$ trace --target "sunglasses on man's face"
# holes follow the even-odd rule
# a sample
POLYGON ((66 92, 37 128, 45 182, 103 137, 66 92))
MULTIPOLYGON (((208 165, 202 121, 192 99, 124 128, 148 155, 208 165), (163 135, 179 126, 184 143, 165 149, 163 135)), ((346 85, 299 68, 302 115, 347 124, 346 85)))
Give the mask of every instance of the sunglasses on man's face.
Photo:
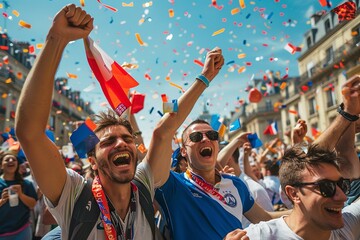
POLYGON ((218 140, 219 139, 219 135, 217 131, 211 130, 206 132, 205 133, 201 132, 194 132, 189 135, 189 139, 194 143, 199 142, 203 139, 203 135, 205 134, 208 139, 212 141, 218 140))
POLYGON ((319 187, 320 192, 322 196, 326 198, 330 198, 334 196, 336 192, 336 186, 340 186, 338 187, 345 193, 343 194, 348 194, 350 191, 350 180, 341 178, 340 180, 336 181, 327 180, 327 179, 322 180, 315 182, 310 182, 298 183, 294 184, 294 186, 301 187, 308 185, 315 185, 319 187))

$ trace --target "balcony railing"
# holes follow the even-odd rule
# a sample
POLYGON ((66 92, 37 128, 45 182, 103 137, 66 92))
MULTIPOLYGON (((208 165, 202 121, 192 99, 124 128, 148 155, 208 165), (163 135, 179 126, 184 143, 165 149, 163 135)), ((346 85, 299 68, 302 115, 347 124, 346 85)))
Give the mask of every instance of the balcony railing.
POLYGON ((334 63, 338 63, 341 60, 346 56, 348 56, 357 51, 359 51, 360 47, 360 37, 356 37, 347 42, 347 43, 334 51, 333 60, 330 62, 325 58, 315 64, 311 70, 311 75, 309 75, 309 71, 308 71, 300 76, 301 80, 301 83, 305 83, 312 80, 317 77, 318 74, 326 72, 332 70, 333 66, 334 63))

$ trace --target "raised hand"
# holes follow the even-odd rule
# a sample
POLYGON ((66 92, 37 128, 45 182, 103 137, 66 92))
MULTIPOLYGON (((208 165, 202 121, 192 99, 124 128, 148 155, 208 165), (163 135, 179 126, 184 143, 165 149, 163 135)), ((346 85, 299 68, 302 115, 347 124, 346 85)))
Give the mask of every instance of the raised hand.
POLYGON ((293 129, 292 129, 291 133, 291 137, 292 143, 293 145, 299 143, 301 143, 307 132, 307 125, 305 120, 299 119, 297 122, 297 123, 293 129))
POLYGON ((357 115, 360 114, 360 75, 355 75, 349 79, 343 84, 342 89, 344 108, 343 110, 348 113, 353 115, 357 115))
POLYGON ((66 6, 57 13, 54 19, 48 35, 48 37, 56 37, 64 39, 67 42, 87 37, 93 28, 93 19, 90 15, 86 13, 86 11, 81 8, 74 5, 75 4, 71 4, 66 6))
POLYGON ((206 59, 204 65, 202 72, 202 76, 203 75, 210 81, 212 81, 219 72, 224 64, 224 58, 222 54, 222 50, 220 48, 216 47, 214 49, 207 53, 206 59))

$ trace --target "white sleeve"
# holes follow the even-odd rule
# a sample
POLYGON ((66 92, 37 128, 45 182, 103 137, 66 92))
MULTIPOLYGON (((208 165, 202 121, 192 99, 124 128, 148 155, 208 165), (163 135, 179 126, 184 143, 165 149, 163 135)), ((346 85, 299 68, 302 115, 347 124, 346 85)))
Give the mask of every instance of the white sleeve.
POLYGON ((360 223, 360 200, 357 200, 350 205, 348 206, 343 209, 343 213, 344 225, 345 223, 344 229, 345 231, 348 230, 350 231, 354 238, 352 239, 360 239, 360 227, 359 229, 360 223))

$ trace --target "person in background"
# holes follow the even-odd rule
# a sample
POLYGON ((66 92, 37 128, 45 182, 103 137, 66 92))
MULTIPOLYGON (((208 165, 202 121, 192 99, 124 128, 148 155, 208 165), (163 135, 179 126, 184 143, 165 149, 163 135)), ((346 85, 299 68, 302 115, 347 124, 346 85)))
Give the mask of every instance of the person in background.
POLYGON ((0 157, 1 168, 3 173, 0 177, 0 191, 1 195, 0 202, 0 239, 13 240, 32 240, 32 231, 30 221, 30 212, 35 206, 37 199, 37 194, 31 182, 27 180, 24 180, 19 172, 19 163, 16 156, 17 154, 13 152, 4 152, 0 157), (9 192, 16 196, 9 196, 9 192))
POLYGON ((175 172, 180 173, 186 172, 188 164, 186 158, 185 158, 181 155, 180 148, 180 147, 173 152, 172 157, 172 161, 171 170, 175 172))

